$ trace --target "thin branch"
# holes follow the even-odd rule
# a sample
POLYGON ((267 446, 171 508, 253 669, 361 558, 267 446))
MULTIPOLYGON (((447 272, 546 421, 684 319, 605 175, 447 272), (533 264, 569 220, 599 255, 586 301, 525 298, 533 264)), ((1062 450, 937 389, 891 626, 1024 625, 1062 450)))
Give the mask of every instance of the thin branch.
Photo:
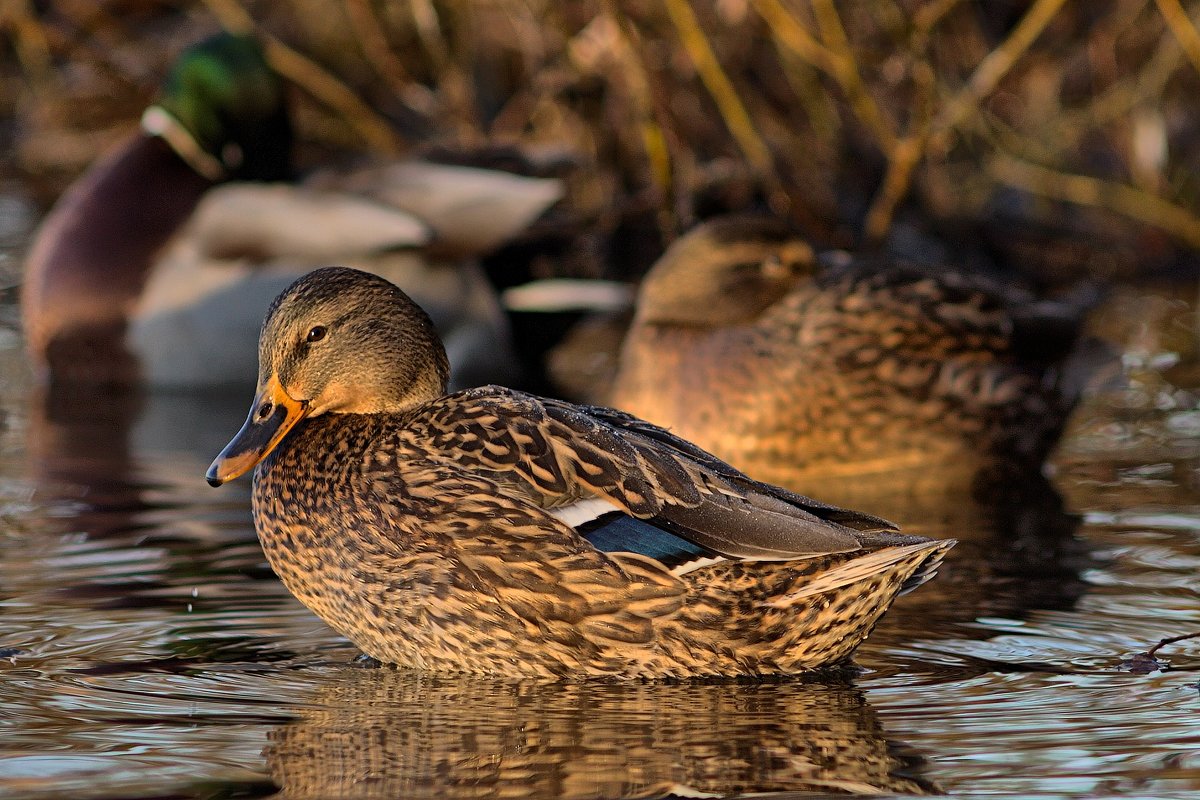
POLYGON ((999 181, 1041 196, 1112 211, 1159 228, 1193 247, 1200 247, 1200 218, 1189 211, 1162 198, 1133 187, 1092 177, 1061 172, 1000 154, 990 162, 989 172, 999 181))
POLYGON ((755 130, 751 118, 728 77, 723 70, 693 11, 686 0, 665 0, 667 11, 680 36, 682 43, 740 148, 750 163, 760 175, 770 177, 773 173, 773 164, 770 152, 755 130))
POLYGON ((1154 658, 1156 652, 1166 645, 1177 643, 1177 642, 1200 637, 1200 632, 1179 635, 1162 639, 1145 654, 1149 658, 1154 658))
POLYGON ((1190 19, 1178 0, 1156 0, 1156 4, 1171 30, 1174 37, 1180 44, 1195 70, 1200 73, 1200 34, 1190 19))

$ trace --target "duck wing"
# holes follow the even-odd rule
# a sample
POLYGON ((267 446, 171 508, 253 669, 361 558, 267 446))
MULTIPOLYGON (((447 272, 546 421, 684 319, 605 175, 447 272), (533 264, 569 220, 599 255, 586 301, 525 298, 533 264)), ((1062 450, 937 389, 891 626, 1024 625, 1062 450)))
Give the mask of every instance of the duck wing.
POLYGON ((610 530, 603 541, 626 543, 623 549, 659 558, 656 548, 681 546, 653 533, 654 528, 699 547, 687 557, 708 553, 735 559, 778 560, 925 541, 892 533, 896 526, 876 517, 831 506, 752 479, 707 452, 654 425, 613 409, 576 405, 493 386, 463 391, 443 398, 415 423, 438 452, 452 452, 458 465, 487 473, 585 534, 588 522, 619 511, 631 522, 619 533, 610 530))
POLYGON ((938 353, 948 358, 968 351, 978 359, 986 352, 994 359, 1025 365, 1031 370, 1047 368, 1065 359, 1078 344, 1087 312, 1100 300, 1099 290, 1091 285, 1081 285, 1068 295, 1057 299, 1039 298, 1025 288, 975 272, 881 260, 854 259, 842 264, 830 263, 818 278, 819 287, 851 299, 843 305, 847 320, 853 319, 878 341, 886 341, 890 350, 938 353))

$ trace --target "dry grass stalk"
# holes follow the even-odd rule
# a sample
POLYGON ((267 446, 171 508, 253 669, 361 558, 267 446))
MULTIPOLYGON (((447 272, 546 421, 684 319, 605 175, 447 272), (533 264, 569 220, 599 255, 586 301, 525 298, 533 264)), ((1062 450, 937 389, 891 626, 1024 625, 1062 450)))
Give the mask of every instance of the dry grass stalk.
POLYGON ((989 172, 1004 183, 1044 197, 1066 201, 1077 205, 1100 208, 1117 212, 1152 225, 1184 241, 1194 248, 1200 248, 1200 218, 1185 208, 1131 186, 1087 176, 1064 173, 1002 155, 996 155, 989 165, 989 172))
POLYGON ((226 30, 242 33, 255 33, 264 39, 268 61, 275 70, 332 110, 338 113, 369 147, 385 154, 397 154, 400 150, 398 139, 391 125, 370 107, 351 89, 314 61, 258 27, 247 11, 235 0, 202 0, 226 30))
MULTIPOLYGON (((400 127, 412 141, 462 149, 495 143, 573 154, 588 174, 573 181, 574 197, 601 239, 637 214, 650 215, 666 240, 701 214, 765 204, 803 221, 838 245, 895 242, 897 218, 936 233, 943 220, 987 226, 998 206, 1039 225, 1054 224, 1062 209, 1022 199, 1011 189, 1079 206, 1073 222, 1136 240, 1138 226, 1157 225, 1186 247, 1196 243, 1190 210, 1200 201, 1200 120, 1191 110, 1200 85, 1200 33, 1182 0, 1101 0, 1088 4, 1035 0, 1023 6, 940 0, 725 0, 715 5, 687 0, 642 5, 618 0, 497 0, 484 4, 424 0, 392 5, 379 0, 346 0, 331 7, 306 0, 182 0, 188 15, 158 4, 152 13, 180 20, 172 40, 145 38, 149 25, 72 3, 0 0, 22 75, 65 76, 65 65, 87 61, 95 80, 81 98, 107 97, 112 86, 150 97, 158 70, 189 38, 178 31, 203 21, 202 7, 229 29, 257 31, 278 69, 316 100, 298 114, 306 141, 390 153, 401 149, 400 127), (597 59, 576 58, 580 46, 620 49, 597 59), (144 74, 129 75, 128 63, 142 55, 144 74)), ((34 131, 64 116, 48 113, 15 129, 34 131)), ((11 103, 18 114, 37 104, 11 103)))
POLYGON ((754 124, 714 52, 691 7, 686 0, 665 0, 665 6, 685 48, 741 150, 756 172, 765 177, 773 175, 773 165, 770 152, 757 133, 754 124))
POLYGON ((1173 34, 1180 44, 1195 70, 1200 73, 1200 34, 1178 0, 1156 0, 1156 4, 1159 10, 1173 34))

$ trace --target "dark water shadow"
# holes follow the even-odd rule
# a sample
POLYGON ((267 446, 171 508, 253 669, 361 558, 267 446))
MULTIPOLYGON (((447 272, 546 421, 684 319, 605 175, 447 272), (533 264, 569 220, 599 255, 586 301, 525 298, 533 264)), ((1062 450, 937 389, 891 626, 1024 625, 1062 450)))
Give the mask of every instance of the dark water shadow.
POLYGON ((1080 531, 1084 518, 1068 509, 1053 483, 1040 474, 1021 473, 1000 467, 970 474, 970 479, 949 484, 920 470, 893 473, 857 483, 841 480, 824 483, 808 480, 796 489, 826 500, 866 510, 897 522, 905 532, 937 538, 955 538, 959 543, 948 555, 936 578, 900 600, 882 621, 858 659, 888 674, 907 669, 926 674, 933 670, 946 679, 958 679, 993 669, 1024 668, 1020 665, 978 664, 968 659, 942 655, 927 663, 919 654, 915 661, 898 654, 909 642, 964 638, 976 640, 987 637, 976 623, 981 618, 1020 620, 1041 610, 1071 611, 1091 588, 1084 575, 1105 563, 1080 531), (882 649, 890 654, 887 662, 871 657, 882 649))
POLYGON ((889 739, 862 693, 850 686, 802 683, 678 684, 518 683, 466 678, 437 678, 411 671, 346 669, 334 675, 301 707, 300 718, 271 732, 265 754, 271 777, 281 786, 280 798, 443 798, 476 797, 638 798, 802 791, 826 793, 930 794, 937 788, 921 776, 922 758, 889 739))
POLYGON ((63 387, 31 393, 27 405, 26 474, 39 500, 76 529, 95 539, 127 532, 143 512, 184 506, 226 504, 235 496, 244 504, 246 491, 210 495, 202 476, 209 462, 241 424, 249 399, 245 395, 215 393, 194 395, 63 387))

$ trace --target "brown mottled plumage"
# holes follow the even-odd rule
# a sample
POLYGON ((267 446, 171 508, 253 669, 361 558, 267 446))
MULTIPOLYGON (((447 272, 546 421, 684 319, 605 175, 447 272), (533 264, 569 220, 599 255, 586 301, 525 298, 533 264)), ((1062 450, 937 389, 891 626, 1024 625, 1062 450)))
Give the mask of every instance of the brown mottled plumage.
POLYGON ((759 479, 794 486, 809 479, 916 467, 960 470, 965 476, 987 464, 1006 462, 1037 470, 1056 440, 1079 391, 1062 379, 1062 362, 1078 340, 1081 312, 1071 304, 1041 301, 978 276, 885 263, 819 264, 811 249, 784 224, 771 218, 742 216, 709 221, 678 240, 647 275, 639 296, 637 313, 622 350, 619 371, 607 401, 693 441, 759 479))
POLYGON ((927 580, 952 544, 897 535, 884 520, 820 503, 756 481, 664 430, 612 409, 577 406, 492 386, 446 395, 446 357, 426 315, 390 282, 354 269, 330 268, 311 273, 284 292, 270 310, 260 338, 259 393, 245 425, 208 472, 214 486, 254 467, 254 517, 266 556, 289 590, 338 631, 379 660, 432 670, 548 676, 681 676, 789 673, 832 665, 850 656, 898 594, 927 580))

